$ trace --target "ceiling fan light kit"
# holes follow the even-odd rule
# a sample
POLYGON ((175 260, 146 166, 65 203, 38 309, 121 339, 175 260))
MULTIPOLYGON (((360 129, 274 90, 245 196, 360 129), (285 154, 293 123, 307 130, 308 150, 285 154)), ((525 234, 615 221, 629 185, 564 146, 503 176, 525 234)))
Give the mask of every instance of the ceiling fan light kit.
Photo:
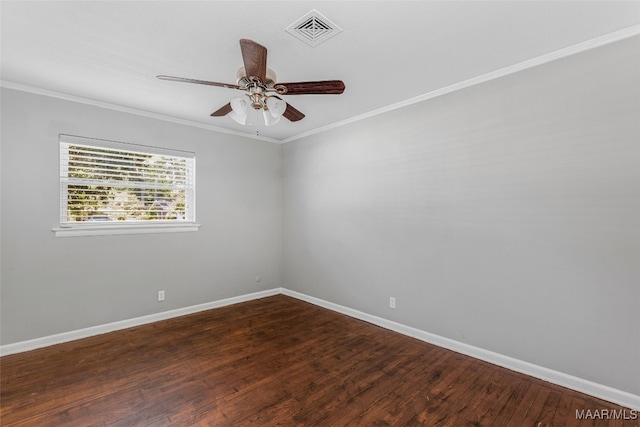
POLYGON ((236 122, 243 125, 251 125, 255 122, 252 120, 250 107, 257 111, 262 110, 264 122, 266 126, 271 126, 279 122, 288 105, 282 100, 272 96, 266 97, 265 105, 255 109, 253 102, 250 103, 248 98, 246 96, 242 96, 231 99, 230 103, 232 111, 228 115, 236 122))
POLYGON ((236 122, 243 125, 250 125, 254 123, 250 116, 250 107, 257 112, 262 111, 263 119, 266 126, 277 124, 282 116, 293 122, 301 120, 305 115, 280 98, 278 95, 329 94, 340 94, 344 92, 345 86, 341 80, 333 80, 287 83, 277 83, 277 75, 266 66, 267 48, 249 39, 240 39, 240 45, 244 66, 240 68, 236 74, 236 84, 230 84, 162 75, 158 75, 157 78, 164 80, 206 85, 241 90, 246 93, 242 96, 233 98, 230 102, 211 114, 214 118, 228 115, 236 122))

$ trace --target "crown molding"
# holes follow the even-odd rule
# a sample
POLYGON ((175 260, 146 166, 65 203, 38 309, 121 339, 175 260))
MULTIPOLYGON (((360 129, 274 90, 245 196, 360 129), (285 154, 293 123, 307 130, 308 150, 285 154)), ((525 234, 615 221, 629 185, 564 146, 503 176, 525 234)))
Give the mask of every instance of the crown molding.
POLYGON ((393 104, 358 115, 351 118, 283 139, 280 143, 286 143, 356 122, 437 97, 515 73, 582 52, 635 36, 640 34, 640 25, 635 25, 555 51, 518 63, 460 82, 393 104))
POLYGON ((174 117, 151 112, 96 100, 42 88, 9 81, 4 80, 0 80, 0 87, 56 98, 99 107, 140 116, 208 130, 274 143, 282 143, 278 139, 247 133, 240 132, 198 122, 174 117))
POLYGON ((324 132, 401 108, 428 100, 472 86, 522 71, 540 65, 635 36, 640 34, 640 25, 635 25, 610 33, 518 63, 478 76, 420 95, 334 123, 282 139, 273 138, 236 131, 202 123, 109 103, 18 83, 4 80, 0 80, 0 86, 21 91, 63 99, 160 120, 263 141, 280 144, 291 142, 313 135, 324 132))

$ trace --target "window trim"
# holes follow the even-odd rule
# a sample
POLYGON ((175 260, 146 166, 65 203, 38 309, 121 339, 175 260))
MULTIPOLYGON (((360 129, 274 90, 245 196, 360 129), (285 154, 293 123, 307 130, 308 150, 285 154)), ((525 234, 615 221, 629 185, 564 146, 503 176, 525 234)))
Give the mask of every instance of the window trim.
POLYGON ((72 135, 59 134, 59 145, 60 160, 59 169, 60 173, 59 184, 60 208, 59 213, 60 220, 59 227, 51 228, 56 237, 94 236, 99 235, 123 235, 157 233, 191 232, 197 231, 201 225, 195 221, 196 211, 195 182, 196 174, 195 153, 193 152, 150 146, 76 136, 72 135), (193 199, 191 203, 192 220, 168 221, 117 221, 108 223, 64 222, 66 208, 65 199, 65 183, 63 179, 62 144, 72 144, 110 149, 135 151, 147 154, 153 154, 184 157, 192 159, 193 189, 193 199))
POLYGON ((127 235, 140 234, 163 233, 190 232, 198 231, 201 226, 199 223, 184 223, 180 224, 127 225, 97 226, 65 227, 51 228, 56 237, 77 237, 90 236, 113 235, 127 235))

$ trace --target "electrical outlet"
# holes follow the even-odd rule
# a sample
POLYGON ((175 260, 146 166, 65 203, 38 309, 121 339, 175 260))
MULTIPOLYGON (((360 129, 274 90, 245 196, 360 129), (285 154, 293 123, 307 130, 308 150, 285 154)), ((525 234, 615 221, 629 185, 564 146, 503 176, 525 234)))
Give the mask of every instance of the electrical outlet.
POLYGON ((389 307, 393 309, 397 308, 396 307, 396 298, 394 297, 390 297, 389 300, 389 307))
POLYGON ((163 290, 159 291, 158 292, 158 301, 164 301, 165 299, 165 291, 163 290))

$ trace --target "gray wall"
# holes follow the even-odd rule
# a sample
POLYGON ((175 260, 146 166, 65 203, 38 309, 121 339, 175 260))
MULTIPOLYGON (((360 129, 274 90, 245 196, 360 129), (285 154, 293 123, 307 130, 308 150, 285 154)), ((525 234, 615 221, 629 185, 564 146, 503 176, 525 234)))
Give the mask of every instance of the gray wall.
POLYGON ((635 37, 287 144, 284 153, 284 287, 525 361, 640 395, 640 41, 635 37), (388 308, 389 296, 397 297, 397 309, 388 308))
POLYGON ((3 88, 2 92, 1 169, 2 173, 1 242, 1 343, 6 344, 131 318, 273 288, 281 285, 282 187, 281 146, 273 144, 82 104, 3 88), (59 170, 58 137, 61 133, 187 150, 197 152, 197 221, 203 225, 198 232, 183 233, 55 238, 51 228, 59 224, 59 170), (166 290, 166 301, 157 303, 157 290, 166 290), (255 283, 255 275, 262 275, 261 283, 255 283))
POLYGON ((1 172, 1 344, 7 344, 272 288, 279 285, 479 347, 640 395, 640 108, 640 41, 636 37, 281 146, 9 89, 2 89, 1 172), (203 227, 196 233, 55 238, 50 229, 59 223, 58 133, 185 149, 197 152, 197 217, 203 227), (155 291, 165 288, 168 300, 158 304, 155 291), (397 309, 388 309, 388 297, 397 297, 397 309))

